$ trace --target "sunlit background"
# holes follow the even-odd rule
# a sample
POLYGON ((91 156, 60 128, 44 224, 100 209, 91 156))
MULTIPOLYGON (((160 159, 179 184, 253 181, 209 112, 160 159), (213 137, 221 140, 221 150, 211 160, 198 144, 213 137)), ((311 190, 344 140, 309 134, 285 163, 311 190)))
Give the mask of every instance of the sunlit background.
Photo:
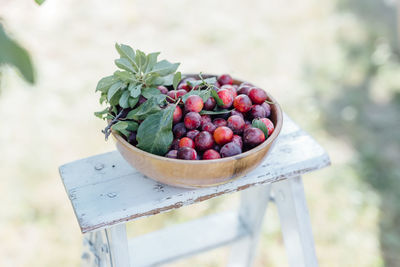
MULTIPOLYGON (((395 1, 367 0, 299 0, 265 1, 261 0, 201 1, 178 0, 160 1, 47 0, 41 7, 32 1, 0 1, 0 21, 9 36, 28 50, 33 62, 37 80, 34 85, 27 84, 14 68, 1 66, 0 112, 0 266, 80 266, 81 233, 58 173, 58 166, 67 162, 115 149, 112 140, 106 143, 100 131, 105 123, 94 117, 93 112, 101 109, 94 91, 98 79, 114 72, 113 60, 118 57, 114 48, 114 42, 126 43, 145 52, 162 51, 162 57, 181 64, 181 72, 229 73, 238 78, 250 81, 266 89, 277 98, 286 113, 328 150, 333 164, 330 168, 303 176, 320 266, 400 266, 400 52, 395 1)), ((129 235, 136 235, 219 210, 233 208, 237 205, 237 194, 129 224, 129 235)), ((288 266, 275 206, 269 205, 255 266, 288 266)), ((222 248, 174 263, 168 266, 224 266, 229 248, 222 248)))

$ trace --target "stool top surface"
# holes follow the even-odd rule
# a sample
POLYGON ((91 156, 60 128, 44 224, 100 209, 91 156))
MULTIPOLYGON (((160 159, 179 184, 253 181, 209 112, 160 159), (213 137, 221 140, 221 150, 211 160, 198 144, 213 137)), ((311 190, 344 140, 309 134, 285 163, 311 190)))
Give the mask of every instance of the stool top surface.
POLYGON ((129 165, 117 151, 102 154, 79 160, 63 165, 59 169, 62 180, 80 226, 82 233, 88 232, 139 218, 153 215, 205 200, 228 193, 242 190, 252 186, 271 183, 288 177, 300 175, 330 165, 329 157, 323 148, 309 135, 298 127, 288 116, 284 115, 283 127, 274 147, 263 163, 247 175, 226 184, 208 188, 190 189, 177 188, 161 184, 144 176, 129 165))

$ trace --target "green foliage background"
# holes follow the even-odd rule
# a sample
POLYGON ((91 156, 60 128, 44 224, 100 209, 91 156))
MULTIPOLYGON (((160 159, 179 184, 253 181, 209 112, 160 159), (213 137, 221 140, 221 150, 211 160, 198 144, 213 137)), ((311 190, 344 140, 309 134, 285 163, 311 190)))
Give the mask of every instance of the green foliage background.
MULTIPOLYGON (((199 2, 187 1, 159 1, 156 8, 153 2, 125 0, 105 5, 99 1, 66 0, 61 2, 49 1, 41 7, 30 1, 10 1, 3 3, 0 13, 10 37, 28 49, 35 60, 38 81, 33 89, 11 70, 2 66, 2 94, 0 98, 0 114, 3 120, 0 136, 0 197, 0 266, 79 266, 81 237, 73 212, 58 176, 57 166, 69 161, 114 149, 112 142, 104 143, 104 137, 99 131, 105 123, 94 118, 92 112, 99 109, 98 98, 93 92, 98 80, 115 70, 112 61, 115 57, 113 46, 115 41, 142 48, 146 51, 162 51, 164 56, 183 63, 180 68, 183 72, 230 73, 236 77, 250 81, 267 89, 277 98, 285 111, 329 151, 333 164, 330 168, 305 176, 304 180, 320 266, 398 266, 400 206, 399 197, 399 155, 400 75, 397 17, 395 6, 384 0, 329 1, 299 0, 278 2, 256 0, 250 2, 235 0, 228 2, 207 0, 199 2)), ((238 196, 234 195, 130 224, 129 235, 136 235, 216 211, 235 208, 238 196)), ((269 205, 255 266, 287 266, 275 205, 269 205)), ((193 258, 175 263, 169 266, 223 266, 229 251, 226 247, 193 258)))

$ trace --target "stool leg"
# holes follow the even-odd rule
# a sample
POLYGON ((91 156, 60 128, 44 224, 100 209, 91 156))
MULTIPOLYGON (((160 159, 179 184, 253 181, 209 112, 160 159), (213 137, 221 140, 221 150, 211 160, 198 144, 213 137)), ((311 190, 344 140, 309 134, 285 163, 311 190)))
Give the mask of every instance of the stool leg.
POLYGON ((318 266, 314 245, 309 215, 306 202, 303 184, 300 176, 298 176, 279 181, 272 184, 272 190, 277 206, 281 224, 283 237, 289 261, 289 265, 298 267, 302 266, 307 267, 311 267, 318 266))
POLYGON ((126 224, 121 224, 102 230, 85 234, 83 238, 83 250, 81 267, 130 267, 129 258, 129 253, 128 242, 126 232, 126 224))
POLYGON ((247 228, 250 234, 232 245, 230 258, 229 259, 228 266, 233 267, 247 267, 252 266, 254 259, 264 215, 268 204, 270 195, 270 185, 262 185, 260 186, 256 186, 241 192, 241 199, 239 211, 239 219, 243 226, 247 228))
POLYGON ((109 248, 106 237, 105 230, 100 230, 84 234, 83 239, 83 249, 81 259, 82 259, 81 266, 84 267, 106 267, 111 266, 111 257, 109 252, 109 248))
POLYGON ((128 240, 126 230, 126 224, 120 224, 110 227, 105 230, 108 243, 110 250, 113 267, 130 267, 129 251, 128 240))

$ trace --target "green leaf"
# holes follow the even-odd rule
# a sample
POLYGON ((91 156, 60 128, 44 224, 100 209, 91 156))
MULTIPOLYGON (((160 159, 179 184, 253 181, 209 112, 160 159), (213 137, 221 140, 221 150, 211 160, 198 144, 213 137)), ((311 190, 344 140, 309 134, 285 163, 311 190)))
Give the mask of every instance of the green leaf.
POLYGON ((222 106, 224 105, 224 102, 222 100, 218 95, 215 89, 211 89, 210 92, 211 90, 211 95, 215 100, 217 104, 217 105, 222 106))
POLYGON ((152 69, 151 73, 155 72, 159 74, 161 76, 166 76, 166 75, 174 73, 177 69, 179 67, 180 63, 170 63, 170 62, 166 60, 162 60, 162 61, 157 62, 153 69, 152 69))
POLYGON ((205 83, 210 84, 215 84, 217 82, 217 78, 215 77, 209 77, 211 78, 207 78, 203 80, 205 83))
POLYGON ((132 108, 138 103, 139 99, 139 97, 133 98, 134 97, 129 97, 128 104, 129 102, 129 107, 132 108))
POLYGON ((35 0, 35 1, 38 5, 42 5, 45 1, 46 0, 35 0))
POLYGON ((101 111, 95 112, 94 113, 95 116, 101 119, 105 119, 107 115, 108 113, 109 115, 109 109, 108 107, 106 108, 105 109, 101 111))
POLYGON ((206 90, 193 90, 189 92, 182 96, 182 99, 184 102, 185 103, 188 97, 192 95, 197 95, 201 97, 203 101, 203 102, 207 101, 210 96, 210 91, 206 90))
POLYGON ((177 87, 179 82, 181 81, 181 72, 176 72, 174 76, 173 77, 173 88, 176 90, 177 87))
POLYGON ((200 85, 212 85, 216 83, 217 79, 214 77, 210 77, 212 78, 208 78, 203 80, 196 80, 192 81, 192 80, 187 81, 188 84, 193 87, 200 85))
POLYGON ((129 124, 128 125, 126 129, 132 132, 137 131, 139 126, 140 125, 136 122, 132 121, 125 121, 129 124))
POLYGON ((131 121, 119 121, 116 123, 111 127, 113 131, 114 130, 117 131, 123 134, 127 137, 129 136, 130 132, 134 132, 138 130, 139 125, 137 122, 131 121))
POLYGON ((135 109, 129 112, 126 117, 128 119, 138 120, 142 120, 146 118, 147 116, 152 114, 161 110, 157 101, 157 98, 154 97, 149 99, 145 102, 135 109))
POLYGON ((217 115, 230 113, 232 110, 223 109, 221 110, 210 111, 204 110, 200 111, 200 115, 217 115))
POLYGON ((171 79, 168 78, 172 75, 169 75, 164 77, 160 77, 156 72, 153 80, 152 78, 151 84, 154 85, 158 86, 159 85, 168 85, 172 84, 172 76, 171 79), (169 81, 170 79, 170 83, 169 81))
POLYGON ((34 84, 35 82, 35 78, 33 66, 29 55, 27 51, 16 42, 9 37, 4 30, 2 25, 0 22, 0 66, 3 64, 8 64, 13 66, 17 68, 27 82, 34 84))
POLYGON ((268 129, 264 123, 259 119, 254 119, 252 122, 252 126, 256 128, 258 128, 263 131, 263 132, 265 136, 266 139, 268 136, 268 129))
POLYGON ((142 89, 142 93, 143 97, 147 98, 148 99, 154 96, 161 94, 160 90, 158 90, 158 89, 154 87, 149 87, 151 88, 146 88, 142 89))
POLYGON ((123 84, 124 86, 123 82, 119 81, 115 83, 109 88, 109 89, 107 93, 107 98, 110 103, 111 98, 123 87, 123 84))
POLYGON ((102 93, 100 98, 99 101, 100 105, 101 104, 105 101, 107 100, 107 94, 106 93, 102 93))
POLYGON ((141 93, 142 84, 140 84, 130 83, 128 89, 130 91, 130 95, 134 98, 138 97, 141 93))
POLYGON ((128 137, 130 133, 129 132, 127 129, 128 125, 125 121, 118 121, 118 122, 113 125, 112 125, 111 129, 118 132, 123 135, 127 137, 128 137))
POLYGON ((166 97, 166 95, 162 94, 158 94, 160 95, 156 95, 151 98, 154 98, 156 102, 160 105, 165 101, 166 97))
POLYGON ((108 101, 111 106, 114 107, 119 104, 119 100, 122 95, 123 91, 122 93, 122 90, 118 90, 111 98, 109 101, 108 101))
POLYGON ((119 58, 121 59, 117 59, 114 61, 116 66, 120 68, 121 69, 134 73, 136 73, 136 71, 131 63, 128 59, 124 58, 119 58))
POLYGON ((129 46, 128 45, 120 44, 120 46, 117 42, 115 45, 116 51, 120 54, 121 58, 125 58, 130 61, 130 62, 136 71, 138 70, 138 67, 136 66, 135 59, 135 53, 133 49, 129 46))
POLYGON ((131 93, 127 90, 125 90, 122 94, 120 99, 119 100, 119 105, 123 108, 128 108, 129 106, 129 102, 128 102, 130 94, 131 93))
POLYGON ((114 76, 123 81, 126 82, 136 81, 136 78, 132 72, 126 71, 120 71, 118 70, 114 72, 114 76))
POLYGON ((112 75, 110 76, 108 76, 101 79, 100 80, 97 85, 95 91, 107 92, 111 86, 112 85, 118 81, 120 80, 116 77, 112 75))
POLYGON ((153 52, 155 53, 151 53, 146 56, 147 58, 147 62, 145 70, 145 73, 147 73, 152 70, 155 65, 157 62, 157 58, 160 53, 161 52, 153 52))
POLYGON ((173 85, 174 74, 170 74, 161 78, 163 78, 163 81, 161 83, 162 85, 167 86, 173 85))
POLYGON ((167 108, 149 116, 141 123, 138 129, 137 135, 137 139, 138 143, 137 147, 141 149, 150 153, 162 156, 166 154, 173 140, 172 125, 173 117, 173 113, 175 109, 175 105, 171 105, 167 107, 167 108))
POLYGON ((146 61, 147 57, 146 59, 146 54, 138 49, 137 48, 136 53, 135 61, 139 69, 140 70, 144 71, 145 69, 146 61))

